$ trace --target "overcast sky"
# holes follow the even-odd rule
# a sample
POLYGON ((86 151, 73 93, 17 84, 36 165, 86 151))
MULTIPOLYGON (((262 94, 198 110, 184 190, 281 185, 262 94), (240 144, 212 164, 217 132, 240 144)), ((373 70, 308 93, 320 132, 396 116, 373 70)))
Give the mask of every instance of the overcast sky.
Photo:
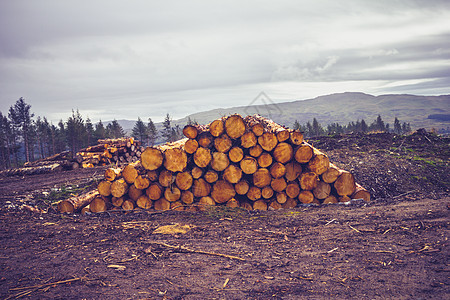
POLYGON ((373 94, 402 93, 426 95, 450 94, 450 1, 377 0, 289 1, 228 1, 75 0, 0 0, 0 111, 4 112, 22 96, 31 105, 34 113, 56 122, 61 118, 66 119, 74 108, 94 120, 151 118, 155 121, 161 121, 167 112, 177 119, 195 112, 214 108, 247 105, 263 90, 275 102, 305 99, 336 92, 355 91, 373 94))

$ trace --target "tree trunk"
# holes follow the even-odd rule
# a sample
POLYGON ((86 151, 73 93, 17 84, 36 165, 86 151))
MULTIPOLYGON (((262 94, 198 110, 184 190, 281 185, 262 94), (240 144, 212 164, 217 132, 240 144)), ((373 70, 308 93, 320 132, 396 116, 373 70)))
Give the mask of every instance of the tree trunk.
POLYGON ((103 196, 110 196, 111 194, 111 182, 106 180, 99 182, 99 183, 97 187, 98 193, 103 196))
POLYGON ((211 196, 214 200, 215 202, 220 203, 224 203, 234 197, 236 193, 233 185, 228 182, 224 180, 218 180, 213 186, 212 193, 211 191, 211 196))
POLYGON ((161 198, 162 197, 163 189, 158 183, 152 183, 146 190, 146 195, 152 200, 157 200, 161 198))
POLYGON ((256 159, 255 158, 250 156, 245 156, 240 162, 240 169, 246 174, 252 174, 256 172, 258 168, 258 164, 256 159))
POLYGON ((253 185, 259 188, 262 188, 270 185, 272 179, 270 173, 268 169, 264 168, 259 168, 253 175, 253 185))
POLYGON ((272 164, 273 160, 272 156, 270 153, 266 152, 263 152, 257 159, 258 165, 263 168, 267 168, 268 167, 272 164))
POLYGON ((366 201, 370 201, 370 194, 367 190, 357 183, 356 184, 356 188, 354 192, 351 196, 351 199, 362 199, 366 201))
POLYGON ((111 185, 111 195, 115 197, 121 197, 125 195, 127 193, 128 189, 128 185, 122 177, 121 179, 115 180, 111 185))
POLYGON ((273 157, 276 161, 281 163, 284 164, 292 160, 293 156, 293 149, 291 145, 287 143, 283 142, 280 142, 275 148, 273 152, 273 157))
POLYGON ((265 132, 262 136, 258 137, 258 143, 262 148, 264 150, 268 152, 272 151, 276 146, 277 146, 278 142, 277 138, 275 134, 270 132, 265 132))
POLYGON ((286 168, 282 163, 276 162, 275 163, 274 162, 270 168, 270 173, 273 178, 279 178, 283 177, 286 173, 286 168))
POLYGON ((180 190, 187 190, 191 188, 193 183, 193 178, 190 172, 186 171, 178 173, 177 173, 176 177, 175 182, 177 186, 180 190))
POLYGON ((209 132, 210 132, 212 136, 217 137, 224 133, 225 129, 223 120, 221 118, 210 123, 209 128, 209 132))
POLYGON ((212 155, 211 154, 210 149, 199 147, 195 153, 194 154, 193 159, 194 157, 194 162, 197 166, 201 168, 206 168, 204 167, 208 166, 212 159, 212 155))
POLYGON ((214 139, 214 145, 215 149, 219 152, 225 153, 229 151, 230 150, 232 146, 232 142, 230 138, 229 138, 227 134, 223 134, 218 137, 214 139))
POLYGON ((242 170, 238 167, 234 165, 231 164, 224 170, 223 175, 223 179, 224 179, 230 183, 236 183, 240 181, 242 177, 242 170))
POLYGON ((95 197, 99 196, 99 193, 96 189, 85 194, 79 196, 75 196, 70 198, 69 199, 58 202, 57 207, 59 212, 64 213, 64 212, 73 213, 79 210, 83 207, 89 204, 95 197))
POLYGON ((148 147, 143 151, 145 152, 142 152, 140 160, 143 167, 148 170, 155 170, 159 168, 162 164, 163 163, 164 157, 160 149, 153 147, 148 147))
POLYGON ((244 154, 243 150, 239 147, 234 147, 230 149, 228 153, 229 160, 235 163, 239 162, 243 159, 244 155, 244 154))
POLYGON ((224 170, 229 166, 229 162, 228 155, 224 153, 218 152, 214 152, 213 155, 211 163, 211 167, 216 171, 220 171, 219 172, 224 170))
POLYGON ((294 152, 294 156, 295 160, 299 163, 308 163, 311 159, 313 155, 313 151, 312 147, 308 144, 304 143, 296 148, 294 152))
POLYGON ((246 130, 246 126, 243 119, 240 115, 235 114, 228 117, 225 121, 225 130, 228 135, 231 139, 237 139, 242 136, 245 132, 246 130))
POLYGON ((356 186, 353 174, 347 171, 341 170, 340 173, 341 173, 337 179, 333 184, 336 191, 339 196, 349 196, 353 194, 356 188, 356 186))

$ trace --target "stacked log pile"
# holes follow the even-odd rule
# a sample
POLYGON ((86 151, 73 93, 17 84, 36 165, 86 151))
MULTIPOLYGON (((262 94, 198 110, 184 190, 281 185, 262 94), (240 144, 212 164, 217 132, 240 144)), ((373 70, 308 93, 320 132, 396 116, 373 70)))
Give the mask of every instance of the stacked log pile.
POLYGON ((104 166, 112 164, 119 165, 123 165, 138 161, 143 149, 139 140, 135 140, 131 136, 130 138, 104 139, 99 139, 97 145, 88 147, 77 152, 74 158, 74 163, 73 168, 88 168, 96 166, 104 166))
MULTIPOLYGON (((203 209, 208 205, 225 205, 229 207, 242 207, 249 210, 261 210, 287 208, 295 208, 299 203, 310 204, 322 204, 344 202, 357 198, 369 201, 371 196, 365 189, 356 183, 353 174, 337 167, 329 162, 328 156, 305 141, 301 132, 283 127, 258 115, 243 118, 239 115, 232 115, 214 121, 208 125, 187 125, 183 131, 186 138, 178 141, 160 146, 146 148, 142 153, 139 161, 129 164, 121 169, 108 169, 105 173, 104 180, 98 184, 98 190, 91 198, 90 206, 84 211, 98 212, 110 209, 130 210, 135 208, 163 210, 193 210, 203 209)), ((70 204, 74 207, 82 206, 70 204)))

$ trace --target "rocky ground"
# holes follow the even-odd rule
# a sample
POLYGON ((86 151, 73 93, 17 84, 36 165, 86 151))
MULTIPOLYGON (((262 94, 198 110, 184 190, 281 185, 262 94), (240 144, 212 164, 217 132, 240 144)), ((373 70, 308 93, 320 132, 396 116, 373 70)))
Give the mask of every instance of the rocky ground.
POLYGON ((450 296, 448 232, 450 198, 448 194, 450 186, 449 173, 450 139, 421 131, 408 137, 389 134, 350 135, 310 139, 311 143, 328 154, 332 162, 354 173, 358 182, 372 192, 373 201, 369 203, 356 202, 349 205, 303 206, 290 210, 259 212, 213 207, 203 212, 154 211, 114 212, 90 215, 60 215, 54 209, 55 201, 94 187, 103 174, 101 168, 68 171, 43 175, 0 178, 0 297, 6 299, 224 299, 378 299, 444 299, 450 296), (22 204, 33 205, 46 213, 34 213, 23 209, 22 204))

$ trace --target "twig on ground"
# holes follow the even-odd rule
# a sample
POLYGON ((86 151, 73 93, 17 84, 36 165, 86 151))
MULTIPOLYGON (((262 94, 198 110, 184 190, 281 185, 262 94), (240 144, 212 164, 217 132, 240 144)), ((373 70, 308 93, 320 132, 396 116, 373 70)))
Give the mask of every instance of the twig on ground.
POLYGON ((210 255, 224 257, 238 260, 245 261, 245 259, 235 256, 224 254, 219 253, 211 252, 200 250, 191 249, 183 246, 175 246, 171 245, 161 242, 152 242, 150 243, 155 244, 163 246, 168 248, 181 250, 194 253, 197 253, 210 255))

